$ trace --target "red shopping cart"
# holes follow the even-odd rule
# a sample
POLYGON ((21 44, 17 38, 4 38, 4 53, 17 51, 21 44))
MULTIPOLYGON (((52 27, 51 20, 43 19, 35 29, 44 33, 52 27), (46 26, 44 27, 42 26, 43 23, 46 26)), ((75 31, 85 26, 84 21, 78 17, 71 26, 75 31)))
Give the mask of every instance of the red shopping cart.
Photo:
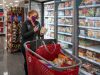
MULTIPOLYGON (((80 59, 79 59, 76 57, 66 52, 61 52, 64 50, 59 51, 62 53, 69 55, 71 59, 73 59, 76 63, 72 65, 65 67, 59 67, 53 64, 51 60, 50 62, 49 59, 47 59, 41 56, 34 51, 30 49, 30 45, 31 47, 30 42, 29 40, 28 42, 27 42, 24 44, 26 51, 27 66, 28 68, 28 75, 78 75, 80 64, 81 66, 81 62, 80 59), (45 65, 44 63, 40 61, 40 59, 44 61, 45 62, 47 63, 45 65)), ((34 42, 37 43, 34 41, 33 40, 33 44, 34 46, 34 42)), ((47 41, 49 40, 46 40, 47 44, 48 42, 47 41)), ((52 56, 51 57, 52 59, 52 56)))

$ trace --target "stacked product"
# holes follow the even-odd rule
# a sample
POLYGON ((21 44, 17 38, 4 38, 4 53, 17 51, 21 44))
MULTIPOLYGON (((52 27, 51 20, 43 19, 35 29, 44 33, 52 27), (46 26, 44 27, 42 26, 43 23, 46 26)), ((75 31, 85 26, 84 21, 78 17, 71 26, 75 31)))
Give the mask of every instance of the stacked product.
POLYGON ((21 24, 24 20, 24 9, 21 7, 11 7, 8 12, 7 15, 7 42, 8 50, 10 50, 10 52, 15 52, 19 50, 20 48, 21 40, 21 36, 20 32, 21 34, 20 27, 21 29, 21 24))
MULTIPOLYGON (((90 63, 85 63, 84 61, 83 67, 85 70, 86 71, 87 71, 85 74, 89 75, 90 72, 90 75, 99 75, 100 73, 96 74, 98 73, 96 73, 98 69, 98 66, 100 66, 100 59, 99 61, 100 57, 99 59, 100 55, 100 49, 99 51, 100 47, 100 0, 83 0, 83 2, 82 2, 80 7, 79 8, 79 21, 80 27, 79 25, 80 35, 82 37, 78 38, 80 39, 79 42, 79 49, 80 47, 79 51, 79 55, 81 59, 82 58, 90 63), (96 65, 97 67, 93 67, 96 65), (91 63, 93 64, 90 64, 91 63)), ((100 72, 100 68, 99 71, 100 72)))

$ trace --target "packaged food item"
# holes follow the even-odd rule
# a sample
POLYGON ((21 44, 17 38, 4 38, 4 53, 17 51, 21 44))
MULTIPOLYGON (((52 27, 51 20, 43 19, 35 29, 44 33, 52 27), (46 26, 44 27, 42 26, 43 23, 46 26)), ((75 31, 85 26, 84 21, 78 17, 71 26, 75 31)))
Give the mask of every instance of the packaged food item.
POLYGON ((92 0, 84 0, 84 3, 87 5, 91 5, 92 4, 92 0))
POLYGON ((86 56, 86 50, 80 48, 79 51, 79 56, 86 56))
POLYGON ((70 7, 71 5, 71 1, 66 1, 65 3, 65 7, 70 7))
POLYGON ((90 37, 93 37, 94 33, 93 35, 93 30, 91 29, 89 29, 87 34, 89 38, 90 37))
POLYGON ((86 26, 86 24, 85 19, 79 19, 79 25, 82 26, 86 26))
POLYGON ((65 6, 65 4, 64 3, 60 3, 58 8, 64 8, 65 6))
POLYGON ((86 31, 83 29, 83 31, 81 28, 80 32, 80 36, 86 36, 86 32, 85 34, 86 31))
POLYGON ((87 25, 90 27, 94 27, 94 21, 92 20, 88 20, 87 25))
POLYGON ((100 17, 100 8, 97 8, 96 11, 96 17, 100 17))
POLYGON ((71 10, 65 10, 65 16, 71 16, 71 10))
POLYGON ((95 57, 94 55, 95 61, 100 63, 100 53, 95 53, 95 57))
POLYGON ((100 27, 100 21, 95 21, 94 24, 95 22, 95 27, 100 27))
POLYGON ((86 55, 86 57, 90 58, 88 59, 93 59, 94 61, 94 52, 87 50, 86 55))
POLYGON ((99 39, 100 39, 100 30, 94 30, 93 33, 93 37, 99 39))
POLYGON ((93 65, 89 63, 84 63, 82 66, 86 71, 91 72, 92 70, 93 65))

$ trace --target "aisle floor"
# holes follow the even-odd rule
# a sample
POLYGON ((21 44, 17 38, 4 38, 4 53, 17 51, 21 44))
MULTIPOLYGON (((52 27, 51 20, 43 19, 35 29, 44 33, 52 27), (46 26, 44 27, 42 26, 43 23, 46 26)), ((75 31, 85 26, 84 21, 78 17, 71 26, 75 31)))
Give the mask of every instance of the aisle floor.
POLYGON ((2 51, 3 53, 2 54, 0 53, 0 75, 26 75, 24 74, 24 67, 23 67, 23 64, 24 63, 23 60, 24 60, 22 54, 19 52, 19 53, 14 53, 14 54, 6 53, 6 51, 5 50, 2 50, 0 49, 0 52, 2 51), (3 51, 4 51, 4 52, 3 51))

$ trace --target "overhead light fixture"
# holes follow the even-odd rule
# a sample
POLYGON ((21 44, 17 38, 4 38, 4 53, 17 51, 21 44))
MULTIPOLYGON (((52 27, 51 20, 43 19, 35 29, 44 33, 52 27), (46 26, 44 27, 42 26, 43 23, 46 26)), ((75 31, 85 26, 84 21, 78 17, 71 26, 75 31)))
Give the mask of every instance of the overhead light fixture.
POLYGON ((15 6, 17 7, 19 5, 16 4, 15 6))
POLYGON ((11 6, 13 3, 10 3, 11 6))
POLYGON ((8 6, 7 4, 6 6, 8 6))
POLYGON ((6 1, 3 2, 6 3, 6 1))
POLYGON ((0 4, 0 5, 4 5, 2 4, 0 4))
POLYGON ((17 0, 15 1, 13 2, 20 2, 17 0))

